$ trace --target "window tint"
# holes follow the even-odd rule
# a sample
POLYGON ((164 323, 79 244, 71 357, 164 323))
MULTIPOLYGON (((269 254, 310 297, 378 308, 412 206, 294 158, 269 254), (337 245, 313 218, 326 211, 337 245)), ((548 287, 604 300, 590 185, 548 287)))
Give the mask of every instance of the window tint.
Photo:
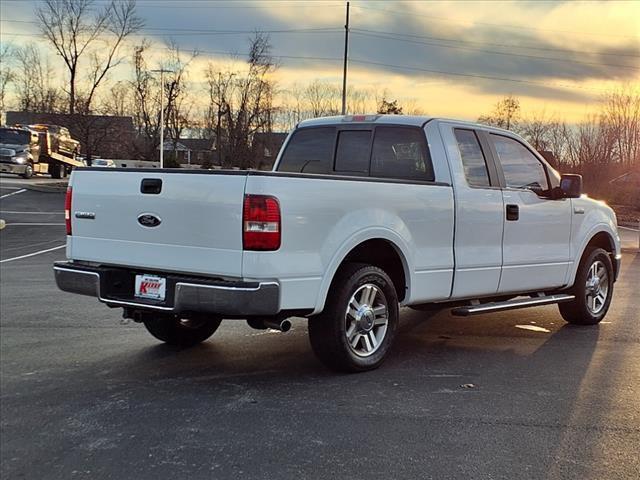
POLYGON ((469 185, 481 187, 486 186, 490 186, 490 182, 485 159, 477 137, 474 131, 463 129, 455 129, 455 134, 461 156, 462 161, 466 178, 469 185))
POLYGON ((302 129, 295 132, 289 142, 284 152, 278 167, 278 171, 304 173, 319 173, 323 174, 330 173, 332 169, 332 156, 335 133, 334 127, 323 127, 321 128, 312 128, 302 129))
POLYGON ((369 169, 369 159, 371 131, 367 130, 357 130, 352 131, 340 131, 338 135, 338 142, 336 151, 335 172, 345 172, 361 174, 363 173, 367 174, 369 169))
POLYGON ((523 145, 517 141, 507 137, 491 134, 504 174, 507 186, 517 188, 528 188, 534 190, 548 190, 548 184, 544 168, 540 161, 523 145))
POLYGON ((375 132, 371 164, 371 176, 430 181, 434 180, 433 169, 424 138, 424 133, 421 129, 390 127, 378 127, 375 132))

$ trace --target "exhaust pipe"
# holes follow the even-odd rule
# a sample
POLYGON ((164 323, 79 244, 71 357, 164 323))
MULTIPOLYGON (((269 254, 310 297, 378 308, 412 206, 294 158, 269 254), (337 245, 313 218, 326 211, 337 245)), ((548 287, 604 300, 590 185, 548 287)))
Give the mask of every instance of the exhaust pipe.
POLYGON ((276 320, 264 320, 263 323, 265 327, 283 332, 283 333, 289 331, 291 328, 291 322, 287 319, 285 319, 280 321, 276 320))

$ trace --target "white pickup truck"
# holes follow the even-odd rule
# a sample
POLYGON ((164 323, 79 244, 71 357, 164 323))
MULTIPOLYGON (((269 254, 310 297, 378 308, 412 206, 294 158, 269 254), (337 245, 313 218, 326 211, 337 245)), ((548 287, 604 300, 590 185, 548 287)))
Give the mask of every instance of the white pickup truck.
POLYGON ((143 323, 152 335, 165 342, 186 346, 204 341, 215 332, 223 318, 246 319, 251 327, 288 330, 290 316, 307 317, 311 346, 322 362, 335 370, 362 371, 380 366, 390 348, 398 328, 400 306, 453 308, 453 315, 467 315, 556 303, 567 323, 592 325, 601 321, 609 308, 621 258, 615 213, 605 204, 581 195, 581 176, 559 174, 526 142, 511 132, 473 123, 420 117, 371 115, 322 118, 302 122, 288 137, 272 171, 206 171, 80 168, 73 172, 66 199, 68 261, 54 264, 55 278, 61 290, 94 296, 110 307, 123 307, 125 317, 143 323))

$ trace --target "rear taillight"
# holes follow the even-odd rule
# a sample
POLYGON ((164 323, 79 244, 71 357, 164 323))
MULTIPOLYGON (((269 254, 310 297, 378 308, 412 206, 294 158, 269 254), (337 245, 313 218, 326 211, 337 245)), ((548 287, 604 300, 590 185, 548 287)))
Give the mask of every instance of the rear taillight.
POLYGON ((279 249, 281 242, 281 218, 279 202, 276 197, 261 195, 245 195, 243 213, 243 250, 271 251, 279 249))
POLYGON ((66 192, 65 203, 65 215, 66 235, 72 235, 71 222, 72 195, 72 187, 68 187, 66 192))

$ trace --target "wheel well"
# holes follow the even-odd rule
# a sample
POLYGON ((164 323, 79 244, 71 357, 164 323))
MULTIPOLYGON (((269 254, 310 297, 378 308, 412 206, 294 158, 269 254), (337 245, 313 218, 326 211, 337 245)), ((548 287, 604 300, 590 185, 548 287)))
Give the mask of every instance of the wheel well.
POLYGON ((375 266, 384 270, 391 279, 398 295, 398 300, 402 301, 406 295, 407 283, 403 261, 395 246, 389 241, 381 239, 371 239, 360 244, 350 251, 343 261, 339 268, 348 263, 364 263, 375 266))
POLYGON ((592 237, 585 248, 585 252, 591 248, 601 248, 608 252, 611 257, 612 262, 614 270, 614 274, 618 275, 617 274, 616 269, 617 266, 614 260, 613 255, 615 255, 615 244, 613 240, 610 235, 606 232, 601 231, 592 237))

